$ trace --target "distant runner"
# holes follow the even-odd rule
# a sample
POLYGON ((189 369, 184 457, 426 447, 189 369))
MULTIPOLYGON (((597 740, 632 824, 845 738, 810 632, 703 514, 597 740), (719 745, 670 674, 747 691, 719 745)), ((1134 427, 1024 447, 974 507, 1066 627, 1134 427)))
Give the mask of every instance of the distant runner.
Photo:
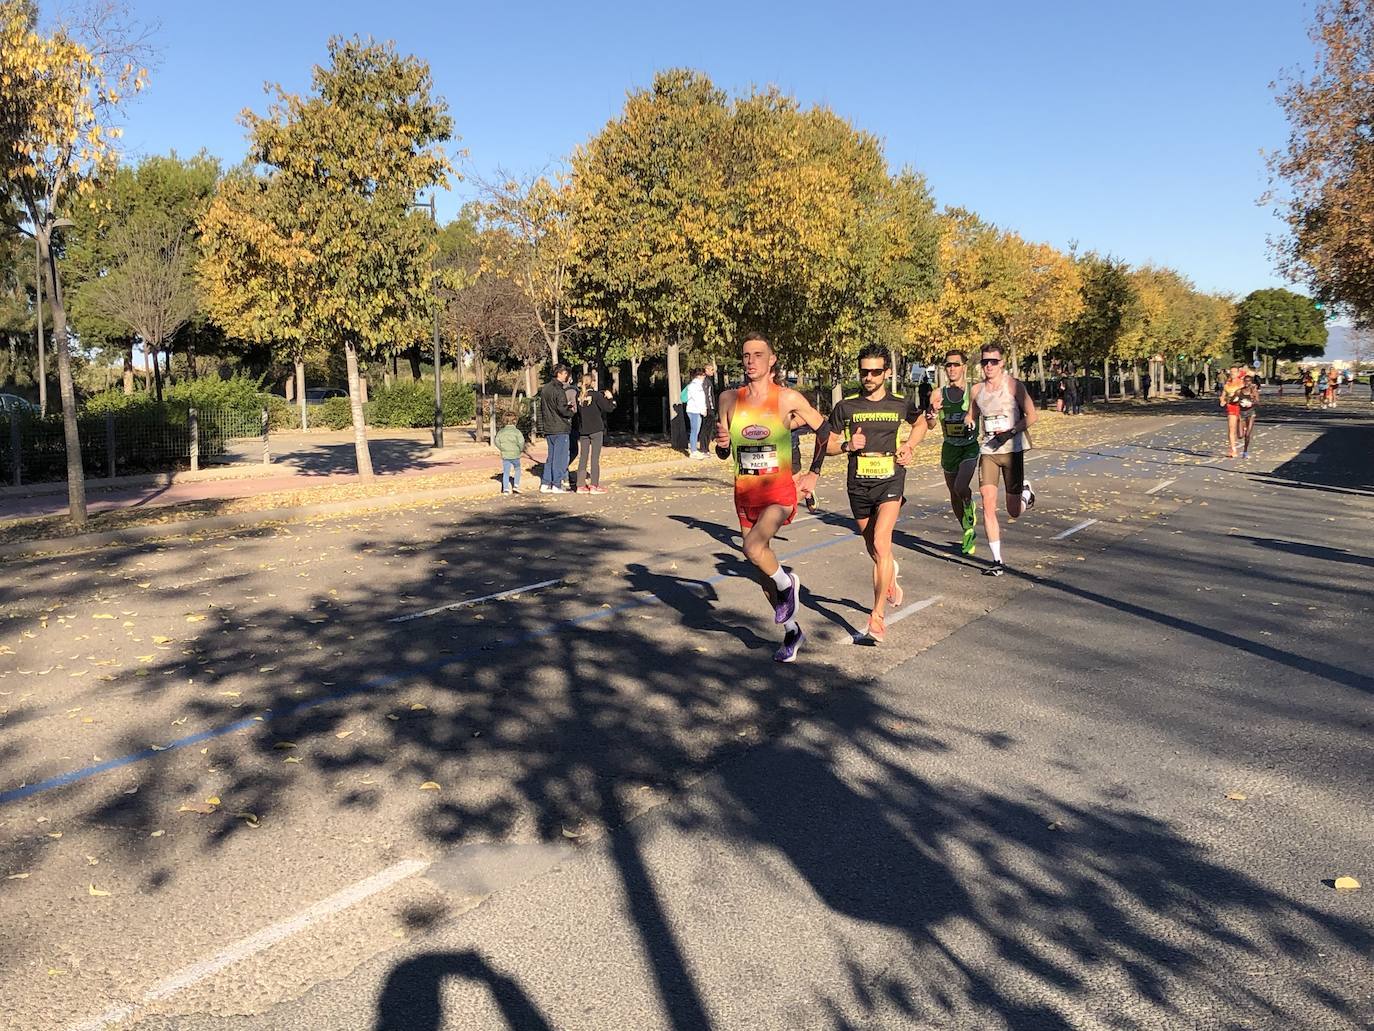
POLYGON ((772 657, 779 662, 793 662, 806 636, 797 620, 800 580, 782 568, 771 547, 772 538, 794 518, 799 496, 811 495, 828 449, 829 423, 795 390, 777 384, 775 374, 777 358, 768 340, 759 334, 749 334, 742 345, 745 386, 720 394, 716 441, 717 455, 724 460, 733 457, 735 473, 735 502, 743 537, 743 552, 759 572, 764 591, 774 609, 775 622, 784 625, 784 641, 772 657), (793 477, 792 468, 792 436, 789 427, 795 416, 816 432, 816 447, 809 471, 793 477))
POLYGON ((873 563, 874 600, 867 625, 860 638, 876 644, 885 640, 885 608, 888 603, 900 607, 904 596, 897 579, 898 567, 892 556, 892 533, 904 501, 905 463, 899 463, 897 442, 901 424, 923 422, 920 409, 907 398, 887 391, 885 381, 890 368, 887 348, 872 343, 861 350, 858 357, 860 393, 842 399, 830 412, 829 453, 845 453, 849 455, 847 487, 851 510, 873 563))
POLYGON ((1219 406, 1225 410, 1227 418, 1227 429, 1229 449, 1229 458, 1233 459, 1237 458, 1237 445, 1240 427, 1240 399, 1247 386, 1243 366, 1234 364, 1228 368, 1228 380, 1221 385, 1219 393, 1219 406))
MULTIPOLYGON (((949 383, 939 394, 939 405, 932 417, 939 422, 944 438, 939 459, 949 494, 952 512, 962 528, 961 552, 973 556, 976 546, 977 513, 971 483, 979 461, 980 449, 973 425, 968 420, 972 400, 967 387, 967 354, 960 350, 950 350, 945 356, 944 367, 949 383)), ((926 421, 916 423, 911 437, 898 455, 899 465, 910 465, 915 447, 920 444, 934 422, 929 416, 926 421)))
POLYGON ((1035 493, 1024 476, 1024 453, 1030 446, 1027 432, 1037 419, 1037 412, 1025 385, 1005 371, 1002 345, 994 343, 982 346, 980 361, 984 380, 971 388, 971 408, 964 421, 974 427, 981 421, 982 436, 980 441, 979 472, 984 521, 993 561, 983 575, 1000 576, 1006 571, 1002 559, 1000 531, 996 507, 999 477, 1005 482, 1005 507, 1007 515, 1012 522, 1035 504, 1035 493))
POLYGON ((1245 378, 1245 387, 1239 396, 1240 417, 1238 429, 1242 447, 1242 458, 1248 457, 1254 427, 1259 408, 1260 388, 1257 376, 1248 373, 1245 378))

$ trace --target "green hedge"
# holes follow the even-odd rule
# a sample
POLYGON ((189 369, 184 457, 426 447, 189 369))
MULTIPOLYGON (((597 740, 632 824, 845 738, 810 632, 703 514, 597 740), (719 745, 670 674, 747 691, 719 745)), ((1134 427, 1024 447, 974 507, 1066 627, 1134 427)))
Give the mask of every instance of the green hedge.
MULTIPOLYGON (((366 418, 369 425, 386 428, 424 428, 432 425, 434 408, 433 385, 432 381, 398 382, 374 392, 366 409, 366 418)), ((475 412, 475 395, 470 385, 445 384, 443 390, 443 411, 446 424, 461 424, 473 420, 475 412)))
POLYGON ((338 430, 350 428, 352 424, 352 417, 350 399, 346 397, 332 397, 320 404, 308 407, 307 411, 310 426, 338 430))

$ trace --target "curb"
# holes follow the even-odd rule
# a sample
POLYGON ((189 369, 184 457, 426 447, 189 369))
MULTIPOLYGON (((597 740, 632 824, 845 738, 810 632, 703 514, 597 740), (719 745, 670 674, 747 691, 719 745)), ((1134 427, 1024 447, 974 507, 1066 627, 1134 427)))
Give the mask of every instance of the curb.
MULTIPOLYGON (((349 514, 482 497, 501 498, 499 491, 493 494, 493 483, 482 482, 449 488, 382 495, 374 497, 285 508, 266 509, 233 515, 193 518, 152 525, 0 545, 0 560, 19 559, 80 553, 103 548, 133 546, 153 541, 178 539, 202 531, 240 529, 244 530, 296 522, 318 516, 349 514)), ((603 479, 613 481, 641 475, 654 475, 697 466, 698 462, 685 458, 603 469, 603 479)))

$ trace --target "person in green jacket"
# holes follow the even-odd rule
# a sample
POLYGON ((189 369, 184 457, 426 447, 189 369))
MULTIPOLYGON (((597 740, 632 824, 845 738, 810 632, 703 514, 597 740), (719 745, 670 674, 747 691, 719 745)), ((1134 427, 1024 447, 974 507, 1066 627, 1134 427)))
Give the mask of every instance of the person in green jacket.
POLYGON ((526 438, 516 425, 517 419, 516 414, 507 412, 503 417, 503 425, 494 438, 494 444, 502 459, 501 481, 503 494, 519 494, 519 486, 521 474, 521 458, 526 446, 526 438))

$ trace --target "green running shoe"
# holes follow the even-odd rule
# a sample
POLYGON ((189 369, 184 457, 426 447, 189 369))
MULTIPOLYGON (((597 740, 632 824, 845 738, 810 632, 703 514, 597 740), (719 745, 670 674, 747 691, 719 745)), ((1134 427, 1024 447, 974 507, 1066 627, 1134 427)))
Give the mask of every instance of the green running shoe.
POLYGON ((971 501, 965 508, 962 523, 964 529, 961 548, 963 555, 974 555, 976 546, 976 508, 971 501))

